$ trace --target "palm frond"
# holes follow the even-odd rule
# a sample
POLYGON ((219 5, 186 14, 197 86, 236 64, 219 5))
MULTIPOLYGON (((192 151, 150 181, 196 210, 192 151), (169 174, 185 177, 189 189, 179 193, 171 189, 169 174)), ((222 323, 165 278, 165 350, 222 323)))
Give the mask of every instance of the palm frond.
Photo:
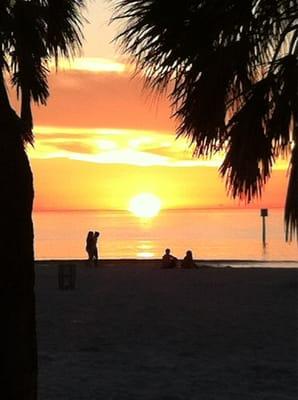
POLYGON ((9 50, 9 40, 11 28, 11 21, 12 21, 9 4, 10 6, 10 4, 9 0, 5 0, 0 3, 0 42, 1 46, 0 47, 0 67, 2 71, 4 67, 6 70, 8 66, 7 63, 6 58, 6 54, 9 50))
POLYGON ((47 26, 46 45, 50 56, 54 56, 57 66, 59 55, 67 58, 71 58, 79 52, 82 45, 83 36, 82 29, 82 23, 87 20, 82 15, 87 0, 44 0, 43 16, 47 26))
POLYGON ((45 104, 49 94, 47 80, 47 69, 45 65, 47 54, 47 50, 43 39, 45 35, 45 25, 40 17, 40 8, 36 2, 17 2, 13 9, 13 22, 12 27, 13 35, 11 41, 12 50, 10 54, 11 58, 12 84, 16 86, 18 98, 21 92, 21 116, 25 129, 24 140, 31 143, 33 142, 33 135, 32 131, 33 125, 31 109, 31 99, 38 103, 45 104))
POLYGON ((20 0, 13 3, 9 1, 1 2, 0 9, 0 41, 2 52, 0 56, 0 65, 2 69, 6 66, 10 75, 12 85, 16 87, 17 96, 21 98, 21 119, 24 126, 23 133, 24 142, 33 142, 33 136, 32 129, 33 125, 31 107, 31 101, 45 105, 49 95, 48 80, 49 69, 48 64, 51 56, 55 57, 57 66, 58 56, 72 57, 78 51, 82 43, 82 36, 81 26, 84 19, 81 12, 86 2, 85 0, 20 0), (5 64, 6 59, 10 59, 10 64, 5 64))
POLYGON ((233 104, 238 101, 244 87, 248 89, 251 85, 250 79, 245 69, 245 61, 248 56, 246 47, 240 42, 222 48, 216 49, 205 62, 205 65, 197 68, 195 61, 191 67, 181 76, 180 81, 172 92, 172 96, 175 100, 175 106, 177 109, 175 115, 181 122, 177 131, 178 136, 188 136, 192 142, 196 145, 194 154, 197 156, 211 156, 215 152, 222 150, 227 138, 226 130, 227 108, 227 102, 233 104), (218 70, 218 65, 222 66, 218 70))
MULTIPOLYGON (((260 196, 263 188, 270 176, 275 158, 290 151, 293 138, 293 128, 297 122, 297 75, 297 66, 298 10, 298 0, 187 0, 183 1, 162 0, 111 0, 116 10, 112 20, 122 24, 120 31, 116 38, 123 52, 131 56, 136 65, 136 74, 141 73, 145 74, 145 85, 155 91, 164 91, 169 88, 174 117, 178 120, 177 136, 187 136, 195 146, 195 155, 206 157, 223 148, 227 149, 226 157, 219 171, 225 178, 228 192, 231 196, 244 198, 249 201, 256 196, 260 196)), ((292 202, 288 207, 294 207, 292 202)))
POLYGON ((272 103, 272 113, 266 127, 268 137, 273 141, 276 156, 288 154, 289 147, 293 139, 291 136, 291 126, 293 126, 293 122, 298 109, 298 69, 296 57, 293 55, 287 55, 276 62, 275 69, 275 73, 272 75, 275 82, 272 92, 271 105, 272 103))
POLYGON ((255 197, 259 197, 262 193, 262 189, 270 176, 272 167, 275 159, 271 141, 266 135, 264 128, 269 113, 268 104, 268 97, 270 96, 272 81, 268 78, 255 84, 251 89, 250 94, 242 108, 233 116, 227 128, 228 132, 228 140, 226 156, 220 168, 220 174, 226 178, 226 184, 228 191, 233 198, 237 197, 245 199, 249 202, 255 197))
POLYGON ((285 232, 287 241, 291 241, 295 235, 298 241, 298 148, 297 143, 292 151, 292 154, 290 166, 290 170, 288 187, 286 199, 284 216, 285 224, 285 232))

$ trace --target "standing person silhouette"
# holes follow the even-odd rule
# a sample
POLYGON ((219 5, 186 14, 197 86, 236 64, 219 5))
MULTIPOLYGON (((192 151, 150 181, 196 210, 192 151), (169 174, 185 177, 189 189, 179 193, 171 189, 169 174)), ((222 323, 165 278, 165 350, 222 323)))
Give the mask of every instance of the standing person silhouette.
POLYGON ((92 259, 94 262, 94 266, 96 266, 98 262, 98 254, 97 241, 99 237, 100 233, 97 231, 95 231, 93 235, 92 248, 92 259))
POLYGON ((93 246, 94 238, 93 240, 94 234, 92 231, 89 231, 87 235, 86 242, 86 246, 85 248, 88 255, 88 258, 89 264, 92 262, 93 258, 93 246))

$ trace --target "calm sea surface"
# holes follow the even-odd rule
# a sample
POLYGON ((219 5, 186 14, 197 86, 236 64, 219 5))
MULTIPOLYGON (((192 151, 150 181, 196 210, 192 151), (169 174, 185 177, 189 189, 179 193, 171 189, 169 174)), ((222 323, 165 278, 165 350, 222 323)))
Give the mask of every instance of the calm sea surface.
POLYGON ((208 260, 298 261, 298 247, 296 241, 290 244, 284 242, 283 210, 269 210, 269 215, 266 220, 267 245, 265 250, 262 245, 261 218, 258 210, 171 210, 163 211, 157 216, 148 220, 141 219, 128 212, 118 211, 35 212, 33 216, 35 229, 35 256, 37 260, 48 259, 86 259, 85 246, 86 233, 90 230, 97 230, 101 232, 99 243, 99 249, 100 257, 105 259, 122 258, 160 258, 166 247, 170 247, 173 254, 180 258, 184 257, 186 249, 192 249, 194 258, 208 260))

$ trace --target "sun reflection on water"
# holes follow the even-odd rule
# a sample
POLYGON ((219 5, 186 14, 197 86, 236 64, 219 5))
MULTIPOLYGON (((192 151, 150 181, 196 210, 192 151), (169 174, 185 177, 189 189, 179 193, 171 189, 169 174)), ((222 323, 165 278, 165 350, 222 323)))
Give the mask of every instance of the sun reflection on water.
POLYGON ((146 259, 148 258, 152 258, 156 255, 152 252, 148 252, 142 251, 144 252, 137 252, 137 254, 136 254, 138 258, 146 259))

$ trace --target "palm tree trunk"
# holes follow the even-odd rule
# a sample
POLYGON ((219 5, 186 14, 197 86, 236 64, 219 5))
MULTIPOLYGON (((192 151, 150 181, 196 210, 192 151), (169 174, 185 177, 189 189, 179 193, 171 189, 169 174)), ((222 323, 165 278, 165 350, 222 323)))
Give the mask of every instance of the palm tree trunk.
POLYGON ((32 132, 33 124, 33 120, 30 102, 30 93, 28 89, 24 87, 22 90, 21 112, 21 118, 25 131, 26 140, 30 142, 31 143, 33 143, 33 137, 32 132))
POLYGON ((5 88, 0 75, 0 186, 1 190, 0 203, 2 239, 0 243, 0 262, 2 262, 0 285, 1 322, 1 329, 4 339, 1 343, 1 358, 2 373, 0 377, 0 386, 3 393, 7 393, 4 399, 29 400, 37 400, 37 356, 34 291, 34 268, 32 211, 33 193, 33 180, 29 162, 21 140, 22 127, 21 120, 10 107, 4 96, 5 88))

